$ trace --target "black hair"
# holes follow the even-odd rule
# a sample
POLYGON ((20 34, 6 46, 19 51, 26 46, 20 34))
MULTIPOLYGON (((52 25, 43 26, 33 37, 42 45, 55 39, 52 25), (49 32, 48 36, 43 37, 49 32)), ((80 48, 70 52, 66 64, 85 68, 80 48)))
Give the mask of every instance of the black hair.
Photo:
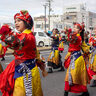
POLYGON ((23 20, 25 25, 27 29, 32 29, 33 25, 33 20, 31 18, 30 23, 30 24, 23 20))
POLYGON ((52 33, 55 29, 56 33, 59 33, 59 30, 57 28, 53 28, 52 31, 52 33))
POLYGON ((84 40, 84 32, 85 30, 84 27, 80 33, 81 39, 82 37, 82 43, 84 40))
POLYGON ((79 26, 76 27, 80 30, 81 30, 79 26))

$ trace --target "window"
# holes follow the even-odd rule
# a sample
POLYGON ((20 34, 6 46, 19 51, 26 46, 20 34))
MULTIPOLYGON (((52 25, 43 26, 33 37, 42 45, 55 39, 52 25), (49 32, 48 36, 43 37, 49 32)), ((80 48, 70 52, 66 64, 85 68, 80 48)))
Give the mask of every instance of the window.
POLYGON ((62 25, 59 25, 59 28, 62 29, 62 25))
POLYGON ((49 26, 49 24, 46 24, 46 28, 50 27, 49 26))
POLYGON ((72 19, 72 16, 68 15, 70 16, 66 16, 66 19, 72 19))
POLYGON ((33 32, 33 35, 36 36, 36 32, 33 32))
POLYGON ((71 7, 69 8, 65 8, 69 10, 72 9, 76 9, 76 7, 71 7))
POLYGON ((45 37, 45 34, 42 32, 38 32, 39 37, 40 36, 45 37))
POLYGON ((36 24, 36 28, 40 28, 41 26, 41 24, 36 24))
POLYGON ((56 24, 56 28, 58 28, 58 24, 56 24))
POLYGON ((92 18, 89 18, 89 23, 91 27, 92 25, 92 18))
MULTIPOLYGON (((48 26, 50 25, 46 24, 46 28, 50 27, 48 26)), ((44 26, 45 28, 45 23, 44 26)))

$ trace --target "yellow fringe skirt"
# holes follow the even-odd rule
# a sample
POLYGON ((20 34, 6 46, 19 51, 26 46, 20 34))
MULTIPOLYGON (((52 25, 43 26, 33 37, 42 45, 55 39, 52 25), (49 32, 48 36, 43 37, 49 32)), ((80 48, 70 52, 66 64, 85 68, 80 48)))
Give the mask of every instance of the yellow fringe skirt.
MULTIPOLYGON (((31 70, 32 74, 32 96, 43 96, 42 88, 41 87, 41 83, 39 71, 37 66, 35 67, 31 70)), ((14 96, 26 96, 25 91, 24 83, 23 80, 23 76, 18 78, 15 80, 14 90, 13 95, 14 96)), ((26 76, 27 76, 27 75, 26 74, 26 76)))
POLYGON ((96 72, 96 54, 94 57, 93 63, 91 65, 91 57, 92 53, 90 56, 89 63, 90 61, 89 65, 90 69, 94 72, 96 72))
MULTIPOLYGON (((87 84, 88 82, 89 84, 89 78, 86 66, 83 56, 80 56, 80 57, 76 59, 74 63, 75 63, 75 67, 73 70, 71 67, 71 69, 72 83, 75 84, 83 85, 86 86, 87 84)), ((69 74, 69 69, 68 67, 65 79, 65 81, 70 81, 68 80, 69 74)), ((69 64, 69 66, 70 66, 70 65, 69 64)))
POLYGON ((3 55, 4 54, 4 50, 2 44, 0 42, 0 55, 3 55))
POLYGON ((49 56, 47 60, 48 61, 52 62, 57 65, 59 64, 59 51, 57 50, 55 50, 55 52, 52 51, 49 56))

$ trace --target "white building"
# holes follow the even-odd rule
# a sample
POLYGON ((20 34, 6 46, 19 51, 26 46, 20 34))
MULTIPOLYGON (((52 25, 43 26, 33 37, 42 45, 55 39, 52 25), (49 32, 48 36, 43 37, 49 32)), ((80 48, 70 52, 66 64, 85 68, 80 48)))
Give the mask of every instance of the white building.
POLYGON ((85 22, 85 19, 84 19, 86 15, 86 13, 85 6, 82 4, 73 4, 75 5, 66 6, 64 7, 63 12, 62 23, 63 21, 65 25, 69 25, 68 24, 72 27, 74 22, 76 22, 80 23, 85 22))
MULTIPOLYGON (((40 16, 38 17, 34 17, 34 30, 45 30, 45 16, 40 16)), ((54 27, 54 22, 60 22, 61 20, 61 16, 59 15, 51 15, 50 18, 50 29, 51 31, 54 27)), ((49 19, 47 15, 46 17, 46 29, 48 32, 49 24, 49 19)))
POLYGON ((85 11, 85 7, 84 4, 73 4, 69 6, 65 6, 63 10, 64 13, 69 12, 74 12, 72 13, 77 12, 84 12, 85 11))
MULTIPOLYGON (((63 30, 65 25, 66 26, 73 28, 73 23, 76 22, 80 23, 84 22, 85 24, 85 29, 88 31, 90 31, 90 28, 94 28, 92 27, 96 26, 96 21, 95 23, 96 19, 96 13, 88 11, 86 11, 86 6, 83 4, 73 4, 75 5, 66 6, 64 7, 62 15, 51 15, 50 18, 50 30, 52 30, 54 28, 58 28, 59 30, 63 30)), ((45 30, 45 18, 44 16, 40 16, 38 17, 34 17, 34 29, 39 30, 45 30)), ((46 18, 46 28, 48 32, 49 23, 48 17, 48 15, 46 18)))
POLYGON ((83 4, 76 4, 78 5, 74 4, 76 5, 71 5, 66 7, 65 6, 63 11, 64 13, 63 12, 62 23, 63 21, 66 26, 69 22, 70 26, 74 25, 73 24, 73 22, 77 22, 80 23, 84 22, 85 24, 85 29, 90 31, 90 28, 95 26, 96 24, 95 19, 96 21, 96 13, 88 11, 86 11, 86 6, 83 4))

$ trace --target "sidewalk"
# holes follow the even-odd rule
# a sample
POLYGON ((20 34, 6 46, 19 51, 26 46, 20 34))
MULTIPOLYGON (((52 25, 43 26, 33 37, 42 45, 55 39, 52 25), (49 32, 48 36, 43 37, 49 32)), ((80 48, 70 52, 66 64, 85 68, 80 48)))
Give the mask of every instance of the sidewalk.
MULTIPOLYGON (((50 47, 36 47, 40 50, 38 51, 50 50, 52 48, 50 47)), ((8 48, 6 52, 6 55, 9 55, 13 53, 14 51, 13 50, 8 48)))

